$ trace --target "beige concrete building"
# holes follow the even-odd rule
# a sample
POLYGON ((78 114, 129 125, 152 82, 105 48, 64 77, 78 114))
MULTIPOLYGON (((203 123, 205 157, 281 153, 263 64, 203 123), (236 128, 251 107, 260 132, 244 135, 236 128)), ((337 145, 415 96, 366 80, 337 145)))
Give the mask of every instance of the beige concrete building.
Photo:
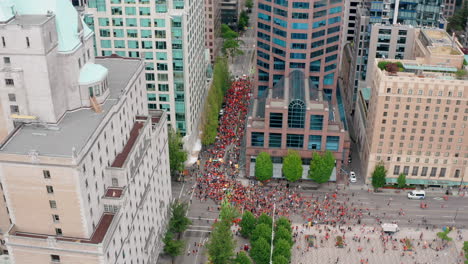
POLYGON ((399 71, 391 72, 380 69, 376 65, 384 59, 377 59, 374 63, 374 67, 368 107, 356 107, 356 109, 364 109, 364 113, 358 113, 357 117, 365 119, 362 123, 365 129, 361 138, 361 155, 366 182, 370 182, 375 165, 382 162, 388 170, 387 183, 395 183, 399 173, 407 174, 407 184, 449 186, 465 185, 468 180, 468 137, 467 133, 468 115, 468 79, 463 64, 463 54, 456 43, 444 30, 430 29, 421 29, 418 33, 414 46, 415 60, 386 60, 401 63, 402 67, 399 71))
POLYGON ((87 263, 156 263, 161 249, 171 194, 167 140, 167 114, 160 110, 148 110, 145 88, 145 62, 137 58, 123 58, 117 56, 94 58, 92 34, 68 0, 43 1, 13 0, 0 2, 0 53, 2 65, 0 73, 0 98, 3 114, 0 118, 8 127, 8 134, 0 146, 0 227, 11 264, 87 263))
POLYGON ((205 46, 209 49, 210 57, 211 62, 213 63, 221 47, 221 43, 222 41, 219 36, 220 32, 221 21, 221 17, 220 0, 205 0, 205 46))

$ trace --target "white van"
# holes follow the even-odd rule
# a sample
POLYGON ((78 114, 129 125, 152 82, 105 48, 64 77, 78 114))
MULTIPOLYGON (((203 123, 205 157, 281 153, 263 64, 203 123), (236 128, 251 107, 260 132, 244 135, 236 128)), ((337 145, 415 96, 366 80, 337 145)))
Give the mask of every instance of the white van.
POLYGON ((409 191, 407 195, 408 199, 425 199, 425 191, 423 190, 414 190, 410 192, 409 191))

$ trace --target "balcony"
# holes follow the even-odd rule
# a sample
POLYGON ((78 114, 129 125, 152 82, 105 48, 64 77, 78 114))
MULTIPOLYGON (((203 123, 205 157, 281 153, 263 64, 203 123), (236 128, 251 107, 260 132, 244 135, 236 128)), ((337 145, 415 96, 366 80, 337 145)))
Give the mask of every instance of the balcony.
POLYGON ((125 188, 115 187, 108 187, 105 193, 102 198, 103 203, 106 205, 116 206, 119 207, 123 206, 126 202, 128 198, 124 195, 125 193, 125 188))

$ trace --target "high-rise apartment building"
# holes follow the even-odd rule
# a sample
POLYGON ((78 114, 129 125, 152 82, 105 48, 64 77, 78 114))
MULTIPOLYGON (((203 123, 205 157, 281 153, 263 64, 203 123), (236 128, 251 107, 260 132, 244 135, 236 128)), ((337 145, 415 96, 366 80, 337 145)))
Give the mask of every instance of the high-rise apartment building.
POLYGON ((96 39, 95 43, 97 54, 104 56, 115 54, 121 56, 137 58, 144 58, 146 63, 146 86, 149 109, 160 109, 168 112, 168 122, 183 135, 187 149, 191 149, 198 137, 200 119, 208 86, 206 69, 210 61, 206 56, 205 49, 205 22, 204 1, 188 1, 176 0, 172 1, 128 0, 89 0, 85 15, 85 22, 94 29, 96 39))
POLYGON ((337 66, 339 62, 338 53, 340 52, 343 9, 344 2, 340 0, 322 0, 313 2, 307 1, 295 1, 275 0, 274 2, 266 0, 258 0, 257 48, 257 76, 258 90, 256 94, 260 95, 294 70, 300 70, 304 72, 305 76, 311 80, 313 85, 324 92, 326 100, 335 100, 335 92, 337 75, 337 66))
POLYGON ((94 264, 111 263, 155 263, 162 248, 161 236, 165 229, 171 194, 167 140, 167 115, 161 110, 148 110, 145 88, 145 62, 138 58, 105 57, 95 58, 93 51, 93 33, 83 22, 69 0, 47 0, 41 1, 14 0, 0 2, 0 57, 0 95, 2 115, 0 119, 9 133, 0 146, 0 190, 6 202, 0 204, 1 228, 11 263, 21 264, 78 263, 94 264), (8 217, 5 227, 4 209, 8 217))
POLYGON ((307 178, 312 152, 332 151, 336 159, 336 170, 334 170, 332 180, 336 180, 336 172, 340 170, 343 161, 347 160, 349 154, 350 142, 349 137, 339 117, 340 113, 331 101, 326 100, 322 91, 306 76, 302 70, 293 70, 290 74, 279 81, 273 88, 269 89, 253 102, 251 115, 248 119, 247 128, 246 160, 247 176, 255 176, 255 157, 261 152, 268 152, 272 158, 273 164, 273 177, 282 177, 282 158, 287 155, 288 150, 293 149, 297 151, 303 160, 303 178, 307 178))
MULTIPOLYGON (((468 172, 468 137, 467 133, 468 117, 468 76, 463 64, 464 57, 456 42, 444 30, 432 29, 420 29, 415 39, 414 48, 415 60, 399 60, 377 59, 374 63, 368 108, 364 113, 357 113, 356 117, 362 117, 363 131, 361 137, 363 169, 366 182, 370 182, 370 177, 377 163, 383 163, 387 169, 387 183, 395 183, 399 173, 407 174, 407 184, 451 186, 466 184, 468 172), (399 63, 392 69, 377 66, 379 62, 399 63)), ((356 111, 367 108, 357 107, 356 111)))
POLYGON ((211 62, 214 63, 215 58, 218 53, 220 49, 220 43, 221 39, 219 38, 221 22, 221 17, 220 0, 205 0, 205 46, 209 49, 210 59, 211 62))
MULTIPOLYGON (((370 63, 369 56, 370 39, 374 24, 385 25, 404 25, 410 27, 426 26, 427 27, 443 28, 446 22, 441 15, 441 0, 435 1, 409 1, 404 2, 397 0, 387 0, 383 1, 364 1, 357 9, 357 14, 355 24, 355 35, 351 49, 352 56, 346 60, 351 60, 350 70, 351 74, 346 82, 349 86, 343 86, 343 93, 349 113, 353 111, 357 97, 358 91, 363 88, 370 87, 366 81, 367 67, 370 63)), ((396 34, 389 36, 399 38, 396 34)), ((389 52, 388 56, 393 56, 389 52)), ((389 57, 393 59, 399 57, 389 57)), ((342 70, 341 74, 346 74, 342 70)), ((344 78, 349 76, 341 76, 344 78)))

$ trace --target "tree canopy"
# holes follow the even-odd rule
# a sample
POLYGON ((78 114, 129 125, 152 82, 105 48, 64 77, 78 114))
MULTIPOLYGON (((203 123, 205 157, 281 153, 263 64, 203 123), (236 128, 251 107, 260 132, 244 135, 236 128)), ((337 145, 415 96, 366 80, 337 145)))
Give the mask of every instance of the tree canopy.
POLYGON ((169 222, 169 228, 170 232, 176 233, 180 233, 186 230, 187 228, 191 223, 190 219, 186 218, 186 214, 188 207, 187 203, 183 203, 176 201, 171 206, 171 218, 169 222))
POLYGON ((398 178, 397 181, 398 188, 404 188, 406 185, 406 175, 403 173, 401 173, 398 178))
POLYGON ((273 221, 271 217, 264 213, 263 213, 258 217, 257 222, 257 224, 266 224, 271 228, 273 221))
POLYGON ((377 164, 372 175, 372 186, 373 186, 375 190, 382 187, 386 184, 386 175, 387 171, 384 166, 383 163, 378 163, 380 164, 377 164))
POLYGON ((303 170, 301 157, 299 155, 297 151, 292 150, 288 150, 288 153, 286 157, 284 157, 282 171, 286 179, 292 182, 294 182, 298 180, 302 177, 303 170))
POLYGON ((236 246, 233 237, 231 230, 231 225, 225 221, 221 221, 213 224, 213 229, 211 233, 210 238, 206 246, 208 250, 209 260, 214 264, 222 264, 229 263, 232 259, 234 255, 234 250, 236 246))
POLYGON ((245 252, 246 251, 239 251, 235 259, 234 260, 234 264, 252 264, 252 260, 251 259, 245 252))
POLYGON ((274 245, 273 254, 273 256, 279 256, 279 255, 283 256, 289 261, 291 258, 291 244, 287 241, 283 239, 279 239, 274 245))
POLYGON ((257 225, 253 231, 251 236, 251 240, 254 241, 258 240, 259 238, 263 238, 268 242, 270 243, 271 242, 272 232, 271 226, 269 226, 266 224, 257 224, 257 225))
POLYGON ((335 167, 335 158, 332 152, 328 151, 320 155, 318 152, 313 152, 312 157, 310 164, 309 174, 309 178, 313 180, 317 183, 324 183, 329 181, 334 167, 335 167))
POLYGON ((255 262, 257 264, 268 264, 270 259, 270 255, 271 245, 263 238, 259 238, 258 240, 254 241, 251 243, 252 247, 250 253, 250 254, 252 258, 255 262))
POLYGON ((255 175, 256 179, 260 181, 264 181, 268 180, 272 177, 273 173, 273 164, 270 155, 266 152, 261 152, 257 157, 255 163, 255 175))
POLYGON ((454 32, 461 31, 463 32, 466 26, 466 25, 468 18, 468 3, 467 1, 463 1, 464 3, 462 7, 457 9, 455 11, 453 16, 448 18, 448 24, 447 28, 449 32, 454 32))
POLYGON ((225 93, 230 86, 230 77, 227 60, 225 57, 217 57, 215 61, 213 75, 213 80, 205 103, 204 112, 202 120, 203 128, 202 140, 202 144, 206 146, 214 143, 216 138, 219 121, 218 123, 219 116, 218 114, 222 104, 225 93))
POLYGON ((164 245, 163 252, 168 255, 172 257, 174 257, 182 254, 185 245, 185 241, 179 240, 174 239, 174 234, 171 232, 167 232, 164 238, 163 239, 164 245))
POLYGON ((278 227, 274 237, 275 243, 276 244, 279 240, 283 240, 287 242, 292 246, 293 242, 291 232, 286 228, 281 226, 279 227, 278 227))
POLYGON ((254 4, 253 1, 254 0, 246 0, 245 5, 248 9, 252 9, 254 4))
POLYGON ((289 261, 285 256, 281 255, 275 255, 273 258, 273 264, 289 264, 289 261))
POLYGON ((249 21, 249 17, 246 11, 242 11, 240 14, 239 18, 238 25, 239 30, 244 30, 247 26, 248 28, 249 21))
POLYGON ((175 177, 184 170, 184 163, 187 158, 187 153, 183 150, 183 146, 182 139, 181 135, 172 129, 168 129, 168 145, 169 153, 170 167, 171 177, 175 177))
POLYGON ((249 238, 251 234, 255 228, 256 224, 256 219, 255 217, 250 211, 246 210, 243 215, 241 220, 239 224, 241 228, 240 232, 243 237, 248 238, 249 238))

